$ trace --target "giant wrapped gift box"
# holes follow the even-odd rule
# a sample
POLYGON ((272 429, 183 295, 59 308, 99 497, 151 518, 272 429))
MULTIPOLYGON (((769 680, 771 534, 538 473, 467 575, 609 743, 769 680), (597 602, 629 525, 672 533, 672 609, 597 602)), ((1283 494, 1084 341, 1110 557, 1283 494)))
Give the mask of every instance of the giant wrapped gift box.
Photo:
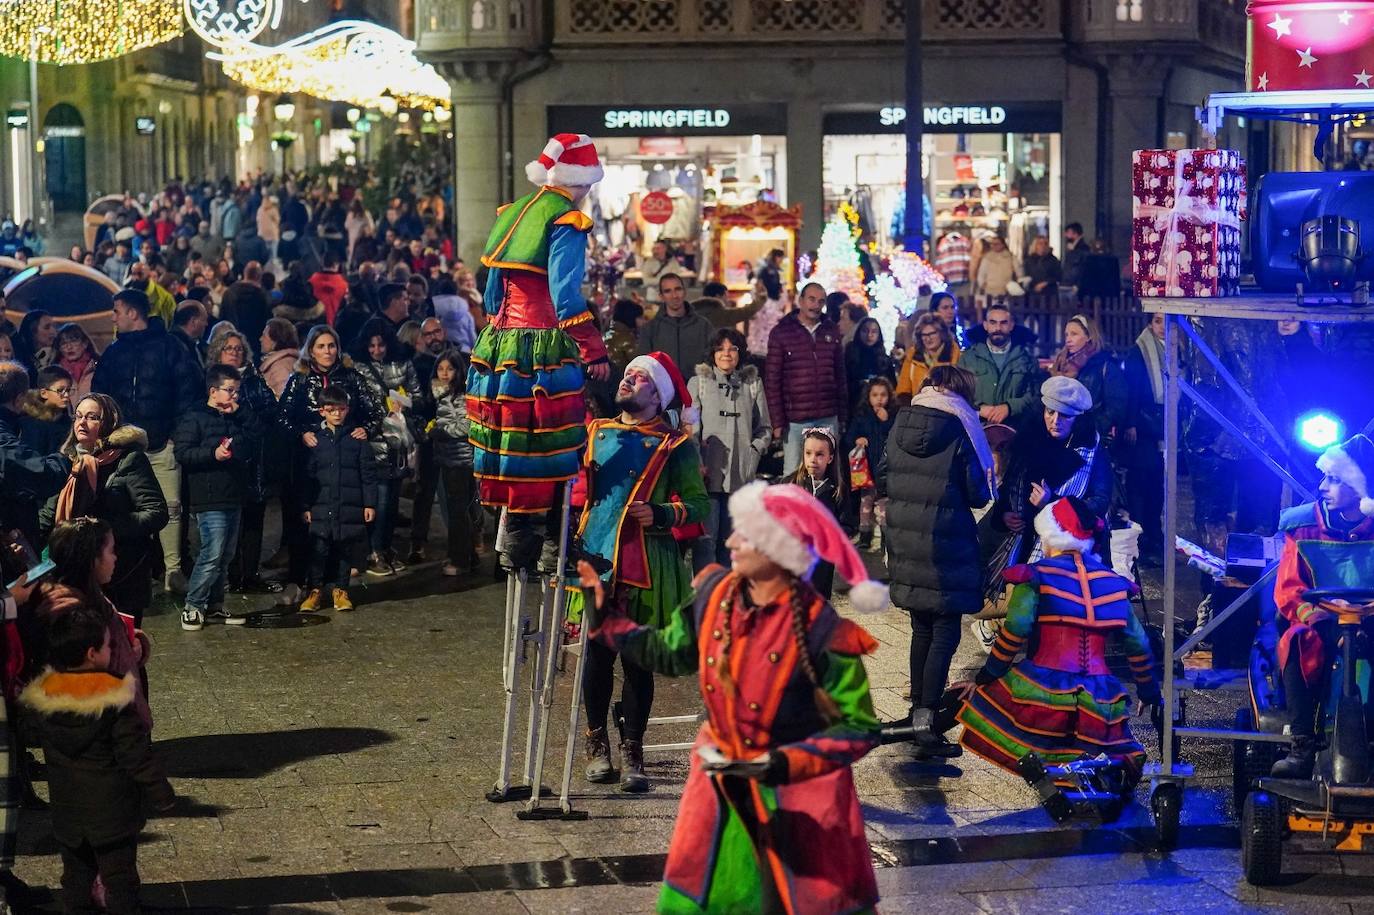
POLYGON ((1313 2, 1309 0, 1250 0, 1248 5, 1249 31, 1248 88, 1252 91, 1305 90, 1309 91, 1371 89, 1374 85, 1374 2, 1370 0, 1343 0, 1339 2, 1313 2))
POLYGON ((1131 258, 1135 295, 1142 297, 1210 297, 1236 295, 1239 290, 1241 229, 1245 200, 1245 165, 1238 151, 1219 149, 1158 149, 1134 151, 1132 177, 1133 208, 1131 258))

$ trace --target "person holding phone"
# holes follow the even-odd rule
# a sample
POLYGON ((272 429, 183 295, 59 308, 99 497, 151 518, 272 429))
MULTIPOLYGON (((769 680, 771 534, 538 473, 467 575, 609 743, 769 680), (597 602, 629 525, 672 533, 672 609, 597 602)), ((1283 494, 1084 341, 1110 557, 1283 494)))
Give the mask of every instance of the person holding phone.
POLYGON ((181 418, 173 437, 177 460, 186 470, 189 507, 199 528, 201 544, 190 579, 181 621, 183 630, 198 631, 208 618, 231 624, 244 622, 246 618, 230 616, 223 606, 228 567, 235 553, 243 505, 250 483, 252 458, 258 454, 262 435, 261 421, 252 408, 240 402, 241 373, 232 366, 217 364, 206 373, 207 401, 181 418))

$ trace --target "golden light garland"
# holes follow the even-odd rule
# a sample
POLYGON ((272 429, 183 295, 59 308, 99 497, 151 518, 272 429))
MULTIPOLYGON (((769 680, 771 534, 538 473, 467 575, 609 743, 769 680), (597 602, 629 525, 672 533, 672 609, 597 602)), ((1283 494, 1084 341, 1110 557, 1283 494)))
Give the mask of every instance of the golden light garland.
POLYGON ((326 100, 344 102, 360 108, 385 108, 391 99, 400 107, 430 110, 447 106, 450 92, 447 82, 430 67, 415 59, 413 45, 396 33, 371 23, 350 20, 337 22, 273 48, 245 42, 227 44, 208 56, 220 60, 227 76, 262 93, 302 93, 326 100))
POLYGON ((63 65, 90 63, 114 58, 176 38, 183 34, 185 25, 179 0, 0 0, 0 56, 28 59, 36 54, 38 62, 63 65))

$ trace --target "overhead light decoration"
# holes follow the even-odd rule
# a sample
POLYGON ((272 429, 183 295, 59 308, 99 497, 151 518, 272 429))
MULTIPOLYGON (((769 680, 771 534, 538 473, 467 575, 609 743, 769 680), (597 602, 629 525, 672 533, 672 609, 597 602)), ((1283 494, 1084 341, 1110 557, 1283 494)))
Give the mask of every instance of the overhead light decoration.
POLYGON ((296 107, 290 95, 283 94, 277 98, 272 109, 277 120, 282 121, 290 121, 294 116, 296 107))
POLYGON ((1295 424, 1298 440, 1310 451, 1323 451, 1341 440, 1344 433, 1343 425, 1338 417, 1328 411, 1316 410, 1301 416, 1295 424))
MULTIPOLYGON (((414 43, 388 28, 360 20, 341 20, 275 46, 260 45, 252 39, 263 32, 254 19, 245 20, 235 17, 223 21, 226 28, 217 28, 214 17, 187 18, 192 29, 216 48, 206 56, 220 62, 227 76, 264 93, 300 92, 329 101, 343 102, 355 107, 386 110, 383 99, 388 96, 397 107, 431 110, 449 105, 449 84, 431 67, 416 59, 414 43)), ((218 0, 185 0, 188 6, 202 1, 218 8, 218 0)))
POLYGON ((71 65, 108 60, 179 37, 185 30, 178 0, 8 0, 0 5, 0 57, 35 59, 40 63, 71 65))

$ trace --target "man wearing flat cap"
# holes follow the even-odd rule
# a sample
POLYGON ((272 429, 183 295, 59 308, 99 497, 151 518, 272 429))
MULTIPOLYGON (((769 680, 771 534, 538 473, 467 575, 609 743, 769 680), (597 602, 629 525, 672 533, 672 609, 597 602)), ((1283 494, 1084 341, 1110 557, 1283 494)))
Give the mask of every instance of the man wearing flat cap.
MULTIPOLYGON (((1055 499, 1072 495, 1083 499, 1098 517, 1107 518, 1113 489, 1113 472, 1108 453, 1093 423, 1078 419, 1093 408, 1092 396, 1083 384, 1068 376, 1052 376, 1041 387, 1042 420, 1029 419, 1012 444, 1008 470, 994 510, 993 526, 1015 537, 1008 563, 1026 563, 1039 558, 1039 545, 1031 523, 1039 510, 1055 499)), ((1099 555, 1105 544, 1099 543, 1099 555)))

